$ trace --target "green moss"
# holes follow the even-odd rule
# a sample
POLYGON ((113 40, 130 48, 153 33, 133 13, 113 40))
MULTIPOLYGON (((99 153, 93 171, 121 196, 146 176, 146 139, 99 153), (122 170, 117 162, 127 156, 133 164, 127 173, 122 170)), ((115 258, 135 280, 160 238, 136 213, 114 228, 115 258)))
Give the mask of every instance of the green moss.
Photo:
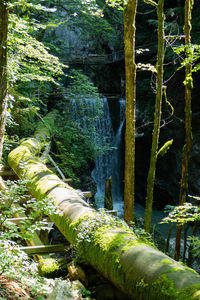
POLYGON ((38 269, 39 267, 39 274, 42 276, 49 278, 55 277, 58 273, 59 269, 59 265, 55 259, 42 259, 40 262, 38 269))
POLYGON ((99 245, 103 251, 108 251, 106 252, 113 251, 117 250, 121 247, 126 247, 124 246, 131 242, 129 241, 130 237, 135 239, 130 241, 135 244, 133 245, 135 246, 139 245, 138 240, 136 236, 133 236, 133 233, 126 231, 125 232, 125 228, 114 229, 110 226, 104 226, 102 227, 96 231, 94 238, 94 243, 99 245))
POLYGON ((168 258, 161 260, 162 265, 163 264, 167 264, 167 265, 175 263, 170 259, 166 259, 168 258))
POLYGON ((188 270, 193 273, 197 275, 199 274, 194 270, 195 269, 190 268, 185 265, 184 266, 184 270, 188 270))
POLYGON ((184 272, 184 269, 180 267, 176 267, 174 268, 173 268, 169 270, 168 270, 164 273, 178 272, 184 272))
POLYGON ((195 270, 189 267, 182 262, 179 262, 179 264, 181 264, 184 268, 184 270, 188 270, 193 273, 196 274, 198 274, 195 270))
POLYGON ((136 284, 136 290, 135 292, 138 298, 142 296, 142 299, 156 300, 162 298, 162 300, 185 300, 200 299, 200 293, 199 288, 200 290, 200 284, 197 284, 193 286, 191 286, 181 290, 176 289, 174 285, 174 282, 168 279, 166 275, 161 275, 156 281, 152 283, 148 283, 143 280, 143 279, 136 284))

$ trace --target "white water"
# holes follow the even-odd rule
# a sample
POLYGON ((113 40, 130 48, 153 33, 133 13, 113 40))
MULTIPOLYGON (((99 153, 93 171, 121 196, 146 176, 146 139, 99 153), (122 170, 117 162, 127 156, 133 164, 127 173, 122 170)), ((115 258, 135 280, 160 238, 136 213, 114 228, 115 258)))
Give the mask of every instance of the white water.
POLYGON ((120 149, 121 145, 121 137, 125 116, 125 100, 121 99, 119 100, 120 108, 120 123, 119 127, 115 136, 113 130, 107 100, 104 104, 104 111, 102 117, 98 120, 102 123, 100 127, 101 131, 99 132, 100 140, 108 136, 110 143, 110 149, 96 159, 95 167, 92 173, 93 178, 97 184, 97 192, 95 197, 97 208, 104 207, 105 182, 110 176, 112 179, 112 192, 114 207, 114 209, 119 209, 121 215, 123 210, 123 194, 122 177, 123 169, 121 158, 121 153, 120 149), (109 122, 109 127, 103 127, 109 122), (106 122, 104 121, 104 117, 108 121, 106 122))
POLYGON ((103 154, 101 154, 96 158, 94 171, 93 169, 92 173, 92 177, 96 183, 97 185, 97 192, 95 196, 96 204, 98 208, 103 207, 103 201, 105 190, 105 183, 107 178, 112 177, 112 166, 113 168, 112 161, 113 151, 112 147, 114 138, 114 134, 112 126, 108 104, 106 98, 101 99, 101 100, 103 104, 102 109, 102 114, 96 121, 96 126, 95 126, 98 138, 98 146, 101 148, 105 148, 105 144, 107 149, 108 150, 103 151, 103 154))

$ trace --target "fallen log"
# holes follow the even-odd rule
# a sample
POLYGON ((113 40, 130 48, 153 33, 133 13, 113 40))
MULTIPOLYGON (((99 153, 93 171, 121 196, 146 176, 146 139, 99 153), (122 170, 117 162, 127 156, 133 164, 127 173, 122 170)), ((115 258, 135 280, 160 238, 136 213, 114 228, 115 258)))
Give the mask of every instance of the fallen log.
POLYGON ((53 199, 55 205, 60 207, 60 213, 50 216, 51 219, 71 244, 75 246, 81 255, 99 272, 132 299, 151 299, 156 300, 160 298, 170 300, 179 299, 183 300, 196 299, 200 299, 200 276, 193 270, 182 264, 175 261, 144 240, 139 238, 129 229, 127 225, 118 219, 96 211, 87 204, 72 187, 64 183, 43 164, 39 162, 37 157, 45 140, 50 137, 50 126, 46 127, 43 125, 36 133, 34 138, 26 140, 9 154, 8 162, 11 167, 19 177, 29 179, 28 187, 30 191, 36 199, 47 198, 47 202, 53 199))

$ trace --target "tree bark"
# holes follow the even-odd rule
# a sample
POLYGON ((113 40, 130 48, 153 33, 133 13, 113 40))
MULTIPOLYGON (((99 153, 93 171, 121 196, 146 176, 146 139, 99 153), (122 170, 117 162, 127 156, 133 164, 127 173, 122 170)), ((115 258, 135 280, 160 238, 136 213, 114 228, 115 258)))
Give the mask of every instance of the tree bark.
POLYGON ((4 139, 5 131, 6 116, 7 106, 7 43, 8 21, 8 5, 6 1, 0 1, 0 162, 2 158, 2 156, 4 139))
MULTIPOLYGON (((193 244, 191 241, 188 251, 188 257, 187 264, 190 268, 191 267, 193 258, 194 257, 193 248, 193 244)), ((194 226, 192 236, 195 237, 196 237, 198 228, 199 227, 199 223, 198 221, 194 223, 194 226)))
POLYGON ((104 209, 105 208, 108 210, 113 210, 113 205, 112 190, 112 179, 111 177, 106 180, 105 189, 104 205, 104 209))
POLYGON ((135 121, 136 99, 136 74, 135 51, 135 33, 136 31, 135 22, 137 6, 137 0, 128 0, 124 10, 124 32, 125 54, 125 63, 126 85, 126 109, 125 113, 126 119, 125 144, 125 167, 124 190, 124 218, 127 223, 130 224, 130 222, 134 220, 134 203, 135 181, 135 121))
POLYGON ((157 82, 155 107, 154 120, 154 125, 151 150, 150 163, 147 181, 147 192, 146 201, 145 218, 145 222, 144 227, 146 232, 150 232, 153 200, 153 196, 155 177, 157 158, 157 154, 159 138, 160 131, 161 109, 162 104, 163 82, 163 72, 164 50, 164 0, 159 0, 157 8, 158 26, 158 44, 157 67, 157 82))
MULTIPOLYGON (((185 87, 185 128, 186 142, 183 149, 182 170, 180 185, 179 201, 179 205, 183 205, 186 201, 186 195, 188 188, 188 173, 189 159, 190 153, 192 146, 192 122, 191 99, 191 91, 193 87, 192 70, 192 66, 189 62, 185 68, 185 82, 184 80, 185 87)), ((186 60, 191 54, 190 44, 191 42, 191 34, 190 36, 191 28, 191 16, 193 4, 193 0, 185 0, 185 22, 184 26, 185 40, 185 44, 186 48, 185 52, 186 60)), ((175 253, 175 257, 174 255, 175 260, 179 260, 180 254, 180 243, 181 239, 182 225, 178 224, 177 227, 176 240, 175 253)))
POLYGON ((29 190, 36 199, 44 198, 53 200, 55 205, 59 207, 61 213, 50 216, 51 219, 71 244, 73 244, 84 258, 89 263, 101 274, 108 279, 132 299, 151 299, 158 300, 162 299, 171 300, 177 299, 184 300, 195 299, 195 295, 200 295, 200 276, 194 271, 170 258, 166 255, 136 236, 127 226, 114 218, 104 214, 102 215, 90 207, 85 201, 81 199, 77 192, 51 172, 45 165, 39 162, 38 155, 44 145, 45 137, 49 138, 52 120, 56 116, 53 113, 46 118, 47 126, 41 125, 36 132, 35 137, 27 140, 9 154, 8 160, 9 164, 19 177, 29 179, 27 186, 29 190))

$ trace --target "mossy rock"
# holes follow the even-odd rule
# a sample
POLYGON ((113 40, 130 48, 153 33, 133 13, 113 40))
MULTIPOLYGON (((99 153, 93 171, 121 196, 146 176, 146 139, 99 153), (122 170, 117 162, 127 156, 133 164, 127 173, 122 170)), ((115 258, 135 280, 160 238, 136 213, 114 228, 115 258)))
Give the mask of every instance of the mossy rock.
POLYGON ((40 276, 42 276, 48 278, 54 278, 59 276, 66 275, 68 272, 67 267, 67 263, 70 261, 66 259, 59 259, 47 258, 49 259, 44 259, 40 260, 38 268, 40 276))

